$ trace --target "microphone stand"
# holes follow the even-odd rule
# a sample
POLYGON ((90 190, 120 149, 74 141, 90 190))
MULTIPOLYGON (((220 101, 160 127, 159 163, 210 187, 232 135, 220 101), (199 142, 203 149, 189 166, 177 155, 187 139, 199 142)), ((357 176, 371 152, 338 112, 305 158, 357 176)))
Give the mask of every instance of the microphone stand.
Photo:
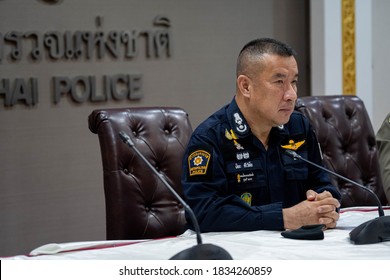
POLYGON ((294 151, 290 150, 286 150, 286 153, 295 160, 299 159, 322 170, 346 181, 350 183, 363 189, 371 194, 375 199, 378 206, 378 211, 379 217, 368 221, 360 225, 354 229, 350 233, 350 240, 355 244, 369 244, 382 242, 386 241, 390 241, 390 216, 385 216, 383 208, 381 203, 377 195, 369 188, 349 179, 326 168, 304 158, 298 154, 294 151))
POLYGON ((158 178, 162 181, 165 186, 176 198, 183 206, 188 214, 194 226, 196 234, 197 241, 197 245, 178 253, 171 258, 171 260, 232 260, 231 255, 227 251, 222 248, 215 245, 209 244, 203 244, 202 241, 199 224, 193 211, 190 207, 158 171, 154 167, 144 156, 137 148, 134 143, 128 135, 124 132, 120 130, 119 135, 122 141, 134 150, 134 151, 147 165, 158 178))

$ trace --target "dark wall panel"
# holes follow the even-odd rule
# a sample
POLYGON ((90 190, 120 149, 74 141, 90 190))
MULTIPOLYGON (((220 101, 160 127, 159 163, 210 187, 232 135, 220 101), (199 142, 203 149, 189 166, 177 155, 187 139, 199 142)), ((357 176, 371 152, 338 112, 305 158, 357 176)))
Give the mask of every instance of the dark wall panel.
MULTIPOLYGON (((291 40, 295 48, 305 48, 300 44, 306 39, 300 30, 302 22, 296 23, 290 28, 290 24, 296 17, 289 19, 283 6, 290 1, 254 0, 235 1, 231 0, 146 0, 61 0, 56 4, 47 4, 43 1, 0 0, 0 248, 0 256, 27 253, 36 247, 47 243, 105 239, 105 220, 102 171, 98 138, 88 130, 87 118, 91 110, 99 108, 137 106, 179 106, 188 111, 193 127, 211 113, 232 99, 235 88, 235 62, 239 51, 246 42, 256 37, 273 36, 291 40), (133 35, 136 48, 125 49, 124 41, 116 41, 118 34, 133 35), (163 41, 157 41, 159 48, 146 39, 156 37, 157 32, 162 32, 163 39, 169 33, 169 49, 163 41), (116 92, 117 100, 99 101, 95 100, 116 92), (103 36, 105 53, 99 53, 99 34, 103 36), (90 49, 84 40, 91 36, 97 40, 90 49), (70 44, 55 45, 58 38, 70 44), (75 38, 83 38, 81 52, 80 45, 75 38), (125 50, 138 51, 126 56, 125 50), (66 41, 69 35, 74 41, 66 41), (115 85, 109 89, 108 82, 115 85)), ((303 5, 287 6, 299 15, 303 5)))

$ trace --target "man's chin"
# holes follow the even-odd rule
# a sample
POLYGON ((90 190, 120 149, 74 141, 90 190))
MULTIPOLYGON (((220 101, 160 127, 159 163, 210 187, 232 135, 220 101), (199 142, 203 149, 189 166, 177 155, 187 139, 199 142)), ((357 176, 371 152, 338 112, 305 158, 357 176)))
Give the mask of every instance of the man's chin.
POLYGON ((289 122, 290 118, 290 115, 288 118, 284 118, 277 121, 274 126, 276 127, 280 127, 283 126, 289 122))

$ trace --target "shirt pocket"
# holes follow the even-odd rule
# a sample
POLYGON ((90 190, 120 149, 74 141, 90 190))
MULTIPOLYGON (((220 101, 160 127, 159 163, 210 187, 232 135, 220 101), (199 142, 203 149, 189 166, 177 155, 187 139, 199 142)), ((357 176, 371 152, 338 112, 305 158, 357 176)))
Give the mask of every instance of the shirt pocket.
MULTIPOLYGON (((292 157, 284 153, 282 153, 282 160, 284 167, 284 171, 285 179, 288 180, 304 180, 308 179, 308 167, 307 163, 299 159, 292 158, 292 157)), ((301 157, 306 158, 307 158, 307 151, 299 151, 301 152, 297 152, 301 157)))
POLYGON ((227 163, 228 184, 229 184, 230 193, 234 194, 238 196, 250 205, 260 205, 263 201, 268 199, 268 190, 266 182, 266 177, 263 169, 261 165, 260 160, 248 160, 246 161, 235 161, 227 163))

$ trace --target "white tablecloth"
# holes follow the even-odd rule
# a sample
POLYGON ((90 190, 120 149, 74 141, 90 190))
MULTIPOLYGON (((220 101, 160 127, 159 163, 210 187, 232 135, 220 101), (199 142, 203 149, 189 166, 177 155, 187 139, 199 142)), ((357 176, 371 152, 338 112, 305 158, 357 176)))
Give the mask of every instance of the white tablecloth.
MULTIPOLYGON (((351 243, 349 239, 349 233, 353 228, 370 219, 377 217, 378 213, 376 208, 348 208, 342 209, 339 221, 336 228, 324 232, 325 238, 321 240, 298 240, 285 238, 277 231, 228 232, 202 233, 203 244, 210 243, 221 247, 228 251, 235 260, 243 259, 258 260, 262 259, 273 260, 285 259, 290 260, 319 260, 323 259, 332 260, 377 259, 390 260, 390 242, 365 245, 356 245, 351 243)), ((190 230, 177 237, 154 240, 129 240, 107 241, 76 242, 56 244, 47 244, 35 249, 28 254, 11 257, 7 259, 52 260, 76 259, 92 260, 96 259, 131 260, 169 259, 178 252, 196 245, 196 234, 190 230)), ((390 208, 385 208, 385 215, 390 215, 390 208)))

